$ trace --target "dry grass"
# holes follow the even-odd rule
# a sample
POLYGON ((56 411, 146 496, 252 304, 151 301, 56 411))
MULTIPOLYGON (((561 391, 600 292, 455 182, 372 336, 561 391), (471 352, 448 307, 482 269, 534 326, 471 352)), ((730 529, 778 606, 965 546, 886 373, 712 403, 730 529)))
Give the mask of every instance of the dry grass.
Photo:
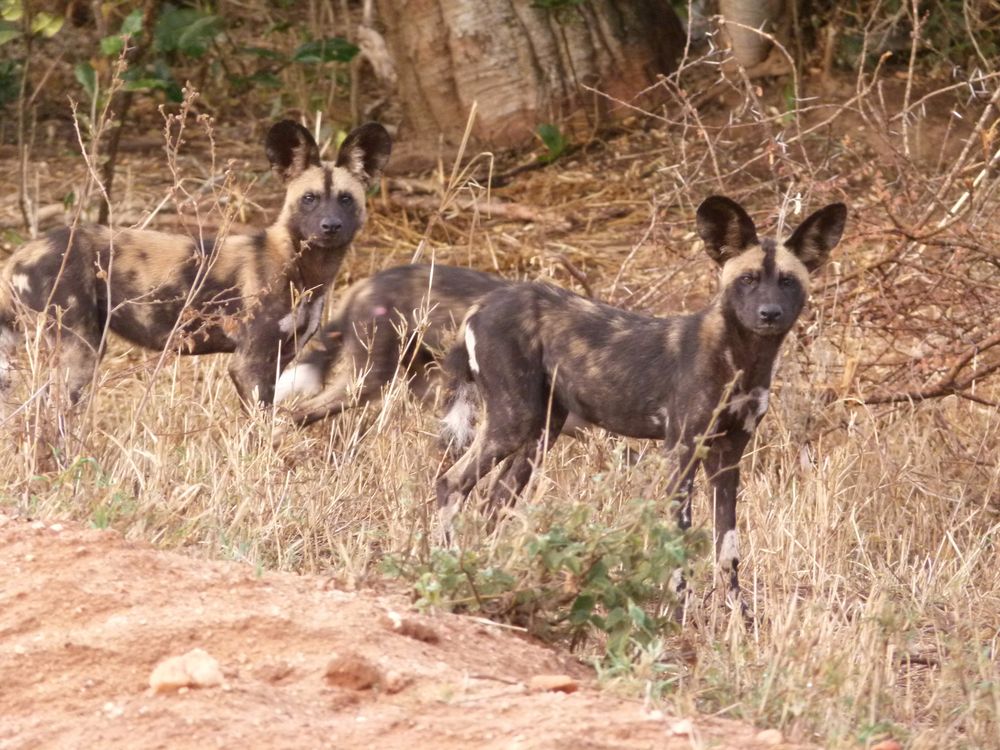
MULTIPOLYGON (((754 208, 760 224, 793 223, 799 197, 807 210, 840 198, 851 206, 850 228, 832 269, 820 279, 811 309, 788 342, 772 408, 746 458, 739 520, 743 538, 745 583, 760 619, 745 631, 714 596, 710 560, 695 566, 696 622, 683 633, 684 662, 672 658, 680 646, 671 640, 617 681, 621 689, 659 694, 671 708, 724 713, 782 727, 787 735, 831 747, 854 747, 890 733, 914 748, 989 747, 1000 737, 1000 466, 1000 410, 995 348, 974 352, 960 373, 982 373, 963 394, 900 403, 864 404, 866 396, 918 395, 943 381, 969 347, 993 334, 1000 295, 996 152, 998 83, 996 74, 972 81, 982 94, 917 81, 924 106, 906 110, 919 96, 883 72, 862 74, 852 87, 809 81, 811 98, 764 97, 751 80, 720 80, 711 61, 693 61, 664 89, 674 98, 666 116, 641 116, 616 140, 592 143, 584 153, 521 177, 491 197, 534 210, 536 221, 493 219, 479 208, 487 198, 474 179, 435 182, 442 211, 413 210, 390 197, 375 197, 371 222, 346 278, 407 261, 419 245, 423 257, 575 285, 564 261, 584 273, 595 295, 651 313, 696 308, 711 294, 714 274, 693 239, 693 209, 708 192, 725 191, 754 208)), ((433 540, 432 483, 440 460, 434 415, 397 383, 382 402, 271 446, 272 415, 242 416, 221 357, 170 358, 153 378, 159 356, 115 345, 102 366, 93 408, 55 437, 48 408, 36 399, 6 427, 11 447, 0 467, 0 500, 6 512, 79 518, 164 545, 267 567, 329 573, 351 584, 375 580, 384 555, 423 555, 433 540), (57 446, 54 454, 38 443, 39 435, 57 446)), ((661 497, 666 468, 651 446, 633 467, 624 459, 623 440, 599 434, 557 445, 522 510, 524 524, 541 523, 585 503, 611 526, 633 499, 661 497)), ((169 186, 132 179, 118 216, 159 203, 169 186)), ((39 357, 26 365, 25 395, 48 376, 39 357)), ((215 185, 191 157, 177 161, 181 172, 215 185)), ((704 493, 696 499, 696 524, 710 518, 704 493)), ((211 189, 193 195, 226 214, 211 189)), ((134 157, 124 167, 155 174, 155 167, 134 157)), ((515 519, 501 533, 523 533, 515 519)))

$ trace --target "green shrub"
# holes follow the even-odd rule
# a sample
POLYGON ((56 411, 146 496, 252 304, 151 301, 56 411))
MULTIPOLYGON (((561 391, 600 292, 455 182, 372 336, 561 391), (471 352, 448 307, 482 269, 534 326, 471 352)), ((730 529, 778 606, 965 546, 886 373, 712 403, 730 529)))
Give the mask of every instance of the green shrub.
POLYGON ((705 545, 702 534, 682 534, 674 524, 665 522, 652 503, 637 500, 625 516, 610 527, 589 506, 574 507, 562 521, 541 532, 502 533, 496 541, 465 550, 434 549, 425 560, 389 559, 384 566, 388 574, 411 582, 418 607, 474 612, 498 621, 525 627, 532 633, 550 641, 568 641, 576 647, 594 636, 603 642, 605 657, 620 659, 645 646, 675 627, 673 612, 676 602, 668 584, 672 574, 705 545))

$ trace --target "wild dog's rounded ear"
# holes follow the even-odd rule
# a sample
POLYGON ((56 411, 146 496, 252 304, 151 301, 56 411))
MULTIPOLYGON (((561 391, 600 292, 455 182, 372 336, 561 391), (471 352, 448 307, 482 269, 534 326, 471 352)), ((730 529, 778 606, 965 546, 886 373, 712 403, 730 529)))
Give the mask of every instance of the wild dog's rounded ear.
POLYGON ((759 243, 754 222, 742 207, 734 201, 724 196, 713 195, 703 201, 697 210, 697 232, 704 242, 707 254, 720 266, 750 247, 759 243))
POLYGON ((390 156, 392 145, 391 138, 383 126, 373 121, 357 127, 349 133, 341 146, 337 157, 336 166, 347 169, 367 186, 373 184, 380 176, 390 156))
POLYGON ((320 152, 315 140, 305 127, 291 120, 284 120, 272 126, 267 135, 265 145, 266 153, 273 170, 286 182, 297 176, 310 167, 321 165, 320 152))
POLYGON ((840 241, 847 217, 847 207, 842 203, 833 203, 813 213, 802 222, 789 239, 784 242, 785 247, 798 257, 811 273, 820 267, 826 260, 830 252, 840 241))

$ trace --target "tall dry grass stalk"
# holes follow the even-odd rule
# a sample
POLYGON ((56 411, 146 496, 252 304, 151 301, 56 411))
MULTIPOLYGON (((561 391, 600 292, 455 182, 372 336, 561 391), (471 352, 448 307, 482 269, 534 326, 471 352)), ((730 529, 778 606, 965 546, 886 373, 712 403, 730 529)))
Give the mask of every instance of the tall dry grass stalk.
MULTIPOLYGON (((474 210, 482 182, 458 166, 438 179, 442 205, 431 221, 374 199, 374 215, 347 276, 356 277, 408 260, 418 245, 423 258, 495 267, 510 275, 565 279, 560 258, 583 270, 598 296, 635 309, 661 312, 698 307, 711 292, 714 273, 692 238, 694 207, 707 193, 725 191, 754 207, 761 222, 796 224, 799 212, 836 198, 851 205, 851 227, 830 271, 819 281, 811 309, 788 342, 771 409, 745 459, 740 511, 746 588, 758 621, 746 631, 712 592, 711 560, 695 564, 693 624, 608 682, 661 699, 677 711, 714 711, 782 727, 787 735, 833 747, 853 747, 892 733, 912 748, 995 747, 1000 731, 1000 490, 997 350, 977 347, 995 328, 998 288, 997 70, 969 73, 957 84, 902 86, 879 59, 860 71, 852 88, 797 79, 794 90, 768 96, 749 74, 721 74, 719 53, 689 59, 662 87, 671 104, 658 113, 641 113, 649 127, 515 182, 505 196, 568 218, 566 226, 489 221, 474 210), (959 395, 932 394, 958 363, 960 376, 979 374, 959 395), (474 207, 451 200, 462 193, 474 207)), ((115 340, 99 372, 87 433, 58 418, 40 394, 50 371, 41 338, 30 336, 21 370, 23 407, 4 426, 10 448, 0 466, 0 499, 6 512, 75 518, 165 546, 260 566, 331 574, 351 585, 372 578, 385 554, 424 557, 434 540, 432 489, 441 458, 434 410, 415 401, 397 380, 381 401, 272 446, 274 414, 242 415, 221 357, 181 358, 131 350, 115 340)), ((513 537, 584 504, 612 526, 636 498, 662 498, 667 465, 653 447, 597 433, 556 445, 525 502, 499 533, 513 537)), ((218 224, 229 216, 228 184, 209 198, 218 224)), ((695 523, 708 524, 711 514, 703 489, 695 500, 695 523)), ((469 524, 461 543, 492 549, 469 524)), ((185 178, 174 161, 173 195, 185 178)))

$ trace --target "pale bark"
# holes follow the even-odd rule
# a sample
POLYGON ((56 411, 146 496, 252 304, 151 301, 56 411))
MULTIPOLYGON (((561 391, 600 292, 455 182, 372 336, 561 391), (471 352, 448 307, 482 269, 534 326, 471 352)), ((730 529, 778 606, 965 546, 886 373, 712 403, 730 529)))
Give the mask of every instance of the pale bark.
MULTIPOLYGON (((531 142, 540 123, 566 124, 568 114, 591 119, 595 106, 594 95, 583 88, 585 83, 613 97, 629 101, 663 74, 671 72, 684 45, 683 29, 667 0, 589 0, 554 13, 534 6, 529 0, 379 0, 379 13, 389 47, 395 58, 403 120, 400 138, 457 144, 463 134, 473 101, 479 109, 472 136, 477 143, 494 146, 520 146, 531 142)), ((606 100, 597 99, 598 114, 605 116, 611 108, 606 100)))

